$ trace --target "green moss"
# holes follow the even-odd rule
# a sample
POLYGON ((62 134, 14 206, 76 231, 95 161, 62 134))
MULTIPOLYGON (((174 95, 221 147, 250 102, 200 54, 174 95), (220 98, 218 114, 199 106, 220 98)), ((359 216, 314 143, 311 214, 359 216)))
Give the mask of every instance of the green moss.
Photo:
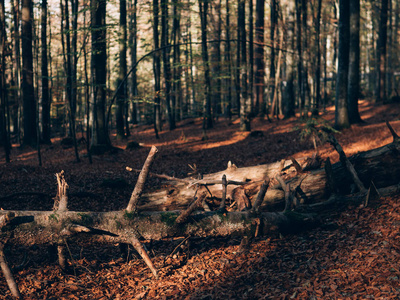
POLYGON ((58 214, 57 213, 53 213, 49 215, 49 219, 50 221, 54 221, 58 223, 58 214))
POLYGON ((125 219, 129 220, 133 220, 137 215, 137 213, 135 212, 129 212, 125 210, 124 213, 124 215, 123 215, 125 219))
POLYGON ((89 226, 93 225, 94 222, 93 217, 87 214, 83 213, 79 213, 77 214, 80 218, 80 224, 84 226, 89 226))
POLYGON ((172 226, 176 224, 176 220, 178 216, 174 213, 168 212, 166 212, 161 214, 161 220, 162 222, 167 224, 168 226, 172 226))
POLYGON ((116 220, 115 221, 117 231, 118 229, 119 231, 122 227, 122 223, 120 221, 116 220))
POLYGON ((223 223, 224 222, 228 220, 228 213, 226 212, 217 212, 218 217, 219 216, 223 223))

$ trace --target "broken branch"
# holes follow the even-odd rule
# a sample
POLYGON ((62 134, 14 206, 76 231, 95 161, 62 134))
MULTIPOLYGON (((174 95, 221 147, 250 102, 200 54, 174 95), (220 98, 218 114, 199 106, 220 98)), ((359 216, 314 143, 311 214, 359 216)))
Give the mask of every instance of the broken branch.
POLYGON ((356 171, 351 163, 348 159, 344 152, 343 148, 341 146, 334 136, 330 135, 329 137, 329 141, 331 144, 339 154, 340 160, 343 166, 348 170, 351 175, 354 182, 357 186, 360 192, 364 192, 363 193, 367 191, 363 184, 359 178, 356 171))
POLYGON ((154 159, 154 157, 158 150, 155 146, 152 146, 148 156, 139 175, 137 182, 131 196, 130 200, 126 209, 129 212, 136 211, 137 205, 139 201, 140 196, 143 190, 144 185, 148 175, 150 167, 154 159))

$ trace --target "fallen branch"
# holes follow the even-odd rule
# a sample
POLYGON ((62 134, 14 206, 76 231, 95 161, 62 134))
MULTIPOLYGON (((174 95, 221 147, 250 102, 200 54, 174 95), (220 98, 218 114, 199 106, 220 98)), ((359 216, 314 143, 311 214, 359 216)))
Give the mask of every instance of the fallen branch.
POLYGON ((358 188, 360 192, 366 192, 366 189, 364 185, 359 178, 357 173, 353 166, 345 154, 343 149, 334 136, 330 135, 332 136, 329 136, 329 141, 339 154, 340 160, 344 167, 348 170, 351 175, 354 182, 358 188))
POLYGON ((139 177, 136 184, 131 196, 130 200, 126 209, 129 212, 136 211, 138 202, 141 194, 143 190, 144 185, 148 175, 150 167, 154 159, 154 157, 158 150, 155 146, 152 146, 148 156, 139 175, 139 177))

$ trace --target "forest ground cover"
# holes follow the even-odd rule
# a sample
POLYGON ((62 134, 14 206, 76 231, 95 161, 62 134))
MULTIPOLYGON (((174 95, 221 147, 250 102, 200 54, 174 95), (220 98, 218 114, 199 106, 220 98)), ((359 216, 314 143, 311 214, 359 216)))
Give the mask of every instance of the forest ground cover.
MULTIPOLYGON (((180 239, 146 242, 154 263, 160 273, 160 280, 155 280, 143 261, 132 252, 129 261, 122 257, 116 245, 87 245, 84 240, 69 244, 74 266, 72 274, 62 274, 53 256, 47 254, 47 245, 8 245, 6 251, 11 265, 15 267, 22 262, 25 252, 30 262, 23 268, 14 272, 22 294, 28 299, 189 299, 394 299, 400 297, 400 246, 399 242, 400 210, 399 195, 382 199, 381 203, 368 207, 350 207, 347 211, 335 214, 321 227, 294 235, 262 237, 255 238, 247 249, 239 250, 240 238, 191 239, 180 253, 169 256, 181 241, 180 239)), ((134 127, 129 141, 134 140, 142 145, 140 149, 124 150, 127 140, 116 141, 113 135, 113 145, 120 149, 104 155, 94 157, 92 166, 87 162, 84 143, 80 145, 81 163, 75 163, 73 149, 62 146, 59 139, 54 139, 52 145, 42 147, 43 167, 38 167, 36 150, 13 148, 11 164, 5 164, 4 156, 0 156, 0 205, 1 209, 51 210, 56 192, 55 173, 64 170, 70 189, 69 209, 80 211, 105 211, 122 209, 126 206, 138 175, 125 170, 127 166, 140 170, 152 144, 160 150, 150 171, 184 178, 191 170, 188 164, 195 165, 202 174, 225 170, 228 160, 240 167, 268 163, 292 156, 298 158, 311 155, 314 150, 310 140, 300 140, 299 133, 304 123, 297 119, 267 121, 256 118, 251 125, 258 134, 241 133, 237 119, 230 123, 221 117, 204 140, 200 119, 182 121, 174 132, 162 131, 159 140, 155 139, 151 125, 134 127), (35 195, 15 194, 34 191, 35 195)), ((390 121, 394 129, 400 132, 400 104, 374 106, 364 99, 360 104, 361 115, 365 123, 353 126, 336 135, 348 156, 390 143, 392 138, 384 122, 390 121)), ((320 147, 321 158, 329 157, 335 162, 339 158, 330 145, 325 144, 320 147)), ((4 278, 0 274, 0 299, 11 299, 4 278)), ((148 178, 146 191, 162 187, 163 181, 156 178, 148 178)), ((323 115, 323 119, 332 120, 334 111, 330 106, 323 115)))

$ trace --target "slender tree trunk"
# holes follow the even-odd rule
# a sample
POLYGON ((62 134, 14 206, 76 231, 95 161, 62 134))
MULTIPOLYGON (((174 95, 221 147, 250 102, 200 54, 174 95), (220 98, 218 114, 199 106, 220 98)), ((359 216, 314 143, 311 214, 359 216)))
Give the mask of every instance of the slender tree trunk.
POLYGON ((335 127, 339 129, 346 128, 350 126, 349 120, 348 109, 348 103, 347 99, 348 93, 347 91, 348 87, 349 54, 350 20, 350 3, 346 0, 340 0, 339 5, 339 45, 338 58, 339 60, 336 87, 335 114, 335 127))
MULTIPOLYGON (((136 64, 137 60, 137 0, 130 0, 130 26, 129 43, 131 54, 131 63, 133 67, 136 64)), ((136 68, 132 73, 132 82, 130 91, 132 100, 131 103, 131 117, 133 125, 138 123, 138 114, 137 109, 136 98, 138 94, 137 85, 137 73, 136 68)))
POLYGON ((240 43, 241 55, 240 75, 241 79, 241 91, 240 114, 240 131, 251 131, 251 97, 249 97, 248 88, 248 77, 247 54, 247 48, 245 18, 245 0, 240 0, 240 10, 239 8, 240 18, 239 27, 241 31, 240 35, 241 37, 240 43))
POLYGON ((294 3, 291 3, 288 7, 288 15, 291 16, 287 18, 288 34, 287 38, 288 38, 290 45, 291 52, 286 56, 288 69, 287 74, 287 83, 283 93, 284 97, 284 112, 284 118, 289 118, 295 115, 295 98, 296 96, 294 83, 296 75, 296 55, 295 32, 295 14, 294 3))
POLYGON ((241 0, 238 0, 237 5, 237 39, 236 59, 235 80, 236 102, 236 106, 238 111, 238 115, 240 116, 241 104, 241 88, 240 81, 241 53, 240 51, 241 47, 241 29, 239 24, 241 24, 241 11, 240 13, 241 5, 241 0))
MULTIPOLYGON (((76 118, 76 72, 75 61, 77 60, 75 52, 76 52, 76 37, 75 37, 72 48, 71 45, 71 35, 69 21, 69 0, 65 0, 64 14, 65 20, 65 31, 66 49, 66 53, 64 53, 64 59, 66 56, 66 60, 64 63, 66 66, 67 81, 66 85, 68 101, 69 105, 69 114, 70 136, 72 137, 74 145, 76 159, 78 163, 80 160, 77 146, 75 122, 76 118)), ((72 11, 74 11, 74 3, 72 0, 72 11)))
POLYGON ((6 110, 7 105, 6 104, 7 91, 6 86, 6 76, 5 72, 6 68, 5 54, 6 48, 6 40, 7 38, 6 33, 5 5, 4 0, 0 0, 0 117, 1 125, 0 133, 1 131, 0 144, 4 142, 5 156, 6 162, 9 163, 10 161, 10 145, 8 137, 6 110))
POLYGON ((126 0, 120 0, 120 12, 119 35, 119 68, 118 77, 116 83, 116 87, 117 89, 122 82, 123 86, 118 91, 117 101, 116 118, 116 122, 117 138, 121 139, 125 137, 124 111, 126 98, 126 85, 123 81, 126 75, 127 71, 127 65, 126 54, 127 50, 126 43, 127 38, 126 17, 126 0))
POLYGON ((106 105, 106 90, 107 68, 107 51, 106 28, 106 0, 91 0, 92 40, 91 71, 92 94, 93 112, 93 120, 92 151, 94 147, 109 148, 111 144, 108 133, 105 115, 106 105))
POLYGON ((211 104, 211 82, 209 60, 208 56, 207 35, 207 24, 208 4, 208 0, 199 0, 199 9, 201 21, 201 28, 202 50, 202 57, 204 70, 205 86, 204 92, 203 123, 203 130, 209 129, 213 127, 212 113, 211 104))
POLYGON ((254 114, 254 109, 255 105, 254 100, 254 27, 253 6, 253 0, 249 0, 248 4, 249 6, 249 78, 249 82, 248 91, 250 100, 249 100, 251 104, 250 105, 251 116, 255 115, 254 114))
POLYGON ((20 119, 21 103, 21 70, 20 47, 20 34, 19 30, 20 26, 20 19, 19 0, 13 0, 11 1, 13 16, 13 58, 14 80, 14 85, 16 88, 14 93, 15 105, 13 112, 14 118, 13 122, 14 132, 17 137, 17 143, 20 143, 21 117, 20 119))
MULTIPOLYGON (((89 163, 92 164, 92 158, 90 146, 91 135, 90 132, 90 86, 88 73, 87 58, 86 41, 84 41, 83 50, 84 67, 85 89, 85 94, 86 122, 86 148, 88 156, 89 163)), ((86 28, 86 8, 84 11, 84 25, 86 28)))
MULTIPOLYGON (((153 59, 154 85, 155 98, 154 101, 154 127, 156 138, 159 138, 158 132, 162 130, 161 111, 161 105, 160 96, 161 88, 160 90, 161 72, 161 68, 160 55, 157 50, 153 55, 153 59)), ((159 4, 158 0, 153 0, 153 35, 154 49, 159 49, 159 35, 158 31, 159 17, 159 4)))
POLYGON ((387 43, 387 32, 388 10, 388 0, 381 0, 381 9, 379 27, 379 35, 377 45, 378 58, 379 62, 378 67, 378 83, 377 102, 382 102, 386 101, 387 96, 386 83, 386 65, 387 43))
POLYGON ((41 25, 41 48, 42 46, 41 57, 42 87, 42 139, 45 144, 51 144, 51 133, 50 114, 51 100, 49 96, 49 84, 48 65, 47 42, 47 0, 42 0, 41 25))
POLYGON ((264 100, 264 77, 265 73, 264 66, 264 16, 265 12, 264 5, 265 0, 256 0, 256 4, 255 39, 255 69, 256 67, 255 76, 255 89, 256 93, 255 110, 255 114, 259 114, 264 115, 266 112, 266 106, 264 100))
POLYGON ((320 30, 321 18, 322 0, 318 0, 317 15, 315 27, 316 28, 315 39, 316 46, 317 50, 317 58, 315 74, 315 98, 314 102, 313 113, 314 115, 318 115, 319 105, 320 107, 321 95, 321 89, 320 85, 321 81, 321 61, 320 40, 320 30))
POLYGON ((24 129, 23 144, 32 146, 36 144, 36 110, 33 79, 33 59, 32 48, 33 48, 32 39, 33 6, 32 0, 22 0, 22 60, 23 64, 22 73, 22 83, 23 103, 24 129))
POLYGON ((174 111, 175 109, 175 98, 173 94, 171 94, 171 78, 170 51, 169 47, 167 47, 169 44, 168 13, 168 0, 161 0, 161 31, 162 29, 161 36, 161 44, 163 56, 164 81, 165 91, 165 96, 167 112, 169 127, 170 130, 174 130, 176 128, 174 111))
POLYGON ((360 73, 360 0, 350 0, 350 39, 349 60, 348 95, 348 102, 349 120, 351 124, 357 123, 361 121, 361 119, 358 108, 359 89, 360 73))
POLYGON ((181 81, 182 69, 180 59, 181 54, 180 53, 180 46, 178 45, 180 42, 180 34, 181 36, 180 27, 180 14, 179 9, 180 5, 179 0, 173 0, 173 33, 172 31, 174 44, 173 62, 174 66, 173 67, 173 79, 174 77, 173 86, 173 94, 176 100, 177 107, 174 108, 174 112, 175 120, 178 121, 182 119, 183 115, 183 103, 182 86, 181 81))
POLYGON ((307 8, 308 4, 308 0, 301 0, 302 2, 301 6, 302 16, 302 40, 303 46, 302 44, 303 59, 302 76, 301 95, 303 110, 303 114, 306 114, 310 109, 310 96, 308 82, 308 66, 309 62, 308 47, 309 43, 308 36, 308 27, 307 23, 308 17, 308 12, 307 8), (308 95, 308 98, 305 97, 308 95))
POLYGON ((301 0, 295 0, 296 8, 296 14, 297 36, 297 50, 298 56, 297 79, 298 89, 297 87, 298 93, 298 104, 300 111, 301 115, 304 108, 304 104, 305 100, 303 96, 304 96, 304 93, 302 92, 303 88, 303 61, 302 38, 302 9, 302 5, 301 0))
MULTIPOLYGON (((270 16, 271 21, 270 32, 270 39, 272 46, 270 50, 270 67, 269 69, 270 73, 268 85, 269 85, 269 101, 272 105, 275 89, 275 78, 276 74, 275 63, 275 34, 277 22, 277 18, 276 16, 277 12, 276 9, 277 7, 276 0, 271 0, 270 5, 271 5, 270 16)), ((273 111, 271 111, 272 115, 272 116, 276 113, 273 111)))
POLYGON ((214 78, 212 86, 212 102, 214 117, 218 118, 222 111, 221 106, 221 97, 222 93, 221 88, 222 88, 221 79, 221 41, 222 19, 221 4, 221 0, 215 4, 214 11, 217 16, 217 20, 213 19, 213 23, 217 23, 216 27, 215 38, 216 42, 212 44, 212 48, 211 61, 213 78, 214 78))
POLYGON ((226 33, 225 54, 225 60, 227 67, 226 84, 227 94, 225 102, 226 103, 226 107, 225 114, 229 120, 231 119, 232 87, 232 70, 231 53, 230 32, 230 17, 229 4, 229 0, 226 0, 226 33))

